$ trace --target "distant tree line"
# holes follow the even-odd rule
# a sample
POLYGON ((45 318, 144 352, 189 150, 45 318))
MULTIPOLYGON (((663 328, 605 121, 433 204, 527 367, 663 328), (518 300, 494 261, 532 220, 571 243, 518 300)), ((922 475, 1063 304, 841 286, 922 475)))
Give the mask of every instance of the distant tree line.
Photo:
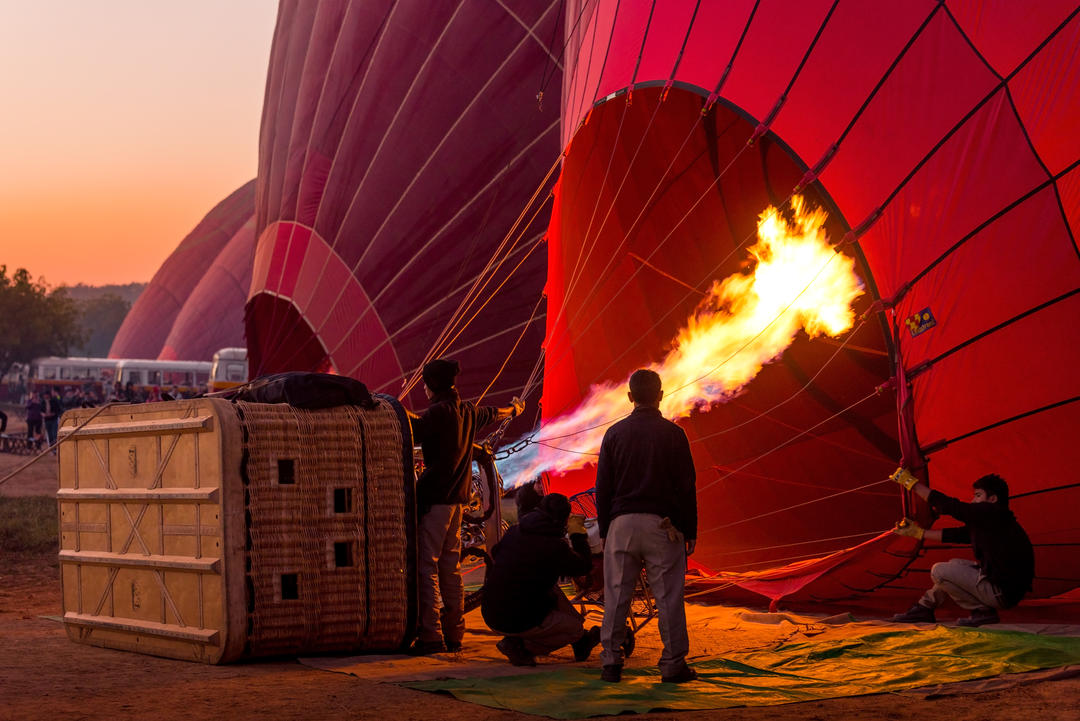
POLYGON ((26 364, 36 357, 53 355, 60 356, 76 355, 105 356, 134 299, 143 288, 143 284, 97 288, 81 285, 71 289, 64 287, 50 288, 43 278, 34 280, 27 269, 21 268, 9 275, 7 265, 0 265, 0 374, 6 373, 14 363, 26 364))

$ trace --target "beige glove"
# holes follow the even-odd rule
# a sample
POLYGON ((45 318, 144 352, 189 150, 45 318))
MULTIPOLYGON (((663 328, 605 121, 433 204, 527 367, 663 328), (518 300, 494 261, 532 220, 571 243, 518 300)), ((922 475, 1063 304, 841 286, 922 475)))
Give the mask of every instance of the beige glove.
POLYGON ((525 407, 525 402, 516 396, 512 399, 511 404, 513 408, 513 416, 516 417, 520 415, 524 411, 525 407))
POLYGON ((906 469, 902 467, 896 470, 890 477, 890 480, 905 488, 905 489, 910 490, 920 481, 906 469))
POLYGON ((576 534, 586 534, 585 524, 584 526, 585 519, 583 515, 577 514, 570 514, 567 525, 567 533, 571 535, 576 534))
POLYGON ((910 519, 905 518, 898 522, 893 531, 894 534, 902 536, 914 538, 918 540, 923 539, 925 532, 923 528, 910 519))

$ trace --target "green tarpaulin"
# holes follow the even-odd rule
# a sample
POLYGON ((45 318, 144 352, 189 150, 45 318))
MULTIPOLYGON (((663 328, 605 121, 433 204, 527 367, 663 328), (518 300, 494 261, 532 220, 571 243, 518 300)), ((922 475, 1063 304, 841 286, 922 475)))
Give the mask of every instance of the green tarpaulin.
POLYGON ((684 685, 662 684, 655 668, 627 668, 619 685, 599 681, 599 668, 563 667, 550 672, 511 676, 410 682, 402 685, 421 690, 449 692, 463 701, 561 719, 666 709, 684 710, 767 705, 887 692, 1080 663, 1080 638, 1036 635, 1027 633, 937 626, 926 630, 902 629, 785 644, 766 650, 743 651, 692 663, 701 676, 698 681, 684 685))

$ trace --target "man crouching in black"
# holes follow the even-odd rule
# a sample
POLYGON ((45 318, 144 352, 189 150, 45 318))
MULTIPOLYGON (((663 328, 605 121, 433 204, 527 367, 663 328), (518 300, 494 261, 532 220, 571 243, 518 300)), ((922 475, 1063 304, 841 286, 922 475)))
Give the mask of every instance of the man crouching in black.
POLYGON ((999 621, 998 610, 1014 607, 1032 587, 1034 572, 1034 554, 1029 538, 1008 506, 1009 490, 1006 481, 994 473, 974 481, 972 503, 966 503, 930 488, 901 467, 890 479, 927 501, 935 511, 948 515, 962 522, 962 528, 924 529, 907 518, 896 526, 894 534, 947 543, 971 543, 976 561, 956 559, 935 564, 930 571, 933 585, 911 609, 892 618, 897 622, 935 622, 935 609, 950 598, 959 606, 970 611, 971 615, 957 620, 960 626, 979 626, 999 621))
POLYGON ((573 608, 557 583, 559 577, 585 575, 592 569, 592 560, 582 517, 570 515, 570 503, 565 495, 555 493, 544 496, 538 508, 524 514, 517 525, 511 527, 492 551, 493 562, 487 570, 482 596, 482 615, 489 628, 506 636, 496 646, 514 666, 534 666, 536 655, 545 655, 570 644, 576 661, 584 661, 599 642, 599 627, 584 630, 582 616, 573 608), (564 538, 569 529, 570 543, 564 538))

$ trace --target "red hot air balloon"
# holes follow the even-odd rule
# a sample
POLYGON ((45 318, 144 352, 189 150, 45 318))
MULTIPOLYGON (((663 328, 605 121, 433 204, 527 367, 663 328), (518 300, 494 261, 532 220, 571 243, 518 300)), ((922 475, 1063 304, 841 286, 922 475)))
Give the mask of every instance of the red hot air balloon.
POLYGON ((250 285, 254 244, 254 218, 252 217, 235 233, 202 276, 179 312, 158 356, 159 360, 210 360, 218 349, 244 346, 244 307, 250 285))
MULTIPOLYGON (((226 261, 236 278, 250 272, 251 258, 236 256, 234 247, 224 256, 219 258, 254 212, 255 182, 254 179, 232 193, 211 210, 164 262, 134 304, 117 333, 109 352, 111 358, 156 358, 161 354, 164 359, 208 360, 217 348, 236 344, 236 325, 227 328, 211 323, 210 328, 222 328, 220 339, 229 341, 219 344, 218 336, 205 328, 206 318, 202 318, 203 327, 174 330, 174 324, 194 294, 198 306, 217 306, 220 310, 235 299, 209 297, 209 288, 197 291, 204 278, 211 270, 226 261), (204 352, 209 347, 209 355, 204 352)), ((185 328, 193 321, 184 321, 185 328)), ((228 316, 227 310, 220 315, 228 316)))
MULTIPOLYGON (((569 40, 563 96, 564 165, 551 221, 544 396, 546 422, 574 409, 596 383, 621 383, 634 368, 659 362, 714 280, 746 272, 758 214, 771 204, 789 215, 795 190, 829 214, 824 228, 840 253, 855 260, 866 294, 854 304, 863 320, 838 340, 800 336, 735 396, 697 409, 681 422, 691 440, 699 480, 699 560, 711 569, 754 573, 835 552, 831 560, 772 575, 776 583, 741 582, 775 599, 853 599, 884 608, 889 587, 922 588, 934 551, 916 562, 909 540, 879 536, 907 511, 928 521, 925 509, 884 480, 901 459, 945 493, 967 499, 978 476, 995 471, 1010 481, 1013 508, 1035 543, 1037 572, 1033 596, 1050 596, 1080 585, 1080 530, 1073 519, 1080 497, 1072 438, 1080 425, 1080 252, 1080 141, 1073 130, 1080 122, 1080 11, 1075 1, 1032 5, 955 2, 735 2, 570 0, 566 11, 569 40)), ((553 486, 570 492, 591 486, 593 470, 554 475, 553 486)), ((716 356, 701 364, 703 375, 734 361, 716 356)))
POLYGON ((438 3, 410 0, 403 2, 282 2, 272 49, 261 133, 255 264, 246 320, 252 375, 289 370, 329 370, 361 379, 374 391, 406 393, 424 361, 436 354, 456 357, 464 369, 458 384, 465 396, 476 396, 491 384, 488 399, 503 401, 522 391, 534 366, 543 332, 544 232, 551 205, 545 203, 558 154, 559 103, 548 99, 538 107, 536 89, 561 83, 559 1, 494 3, 484 0, 438 3), (517 218, 535 192, 531 216, 517 218))

